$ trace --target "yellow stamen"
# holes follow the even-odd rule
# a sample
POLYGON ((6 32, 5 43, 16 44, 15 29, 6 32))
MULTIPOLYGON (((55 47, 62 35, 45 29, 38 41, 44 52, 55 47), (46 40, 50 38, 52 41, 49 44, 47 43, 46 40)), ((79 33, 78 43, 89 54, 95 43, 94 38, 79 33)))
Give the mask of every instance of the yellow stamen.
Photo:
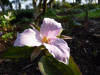
POLYGON ((49 38, 48 40, 46 36, 44 36, 42 40, 42 42, 47 43, 49 42, 49 38))

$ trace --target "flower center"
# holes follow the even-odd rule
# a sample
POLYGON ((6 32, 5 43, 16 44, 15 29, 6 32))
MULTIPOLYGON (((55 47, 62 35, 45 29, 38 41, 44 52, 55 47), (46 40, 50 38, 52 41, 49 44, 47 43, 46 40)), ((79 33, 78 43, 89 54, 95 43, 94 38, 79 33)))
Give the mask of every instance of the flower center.
POLYGON ((48 40, 46 36, 44 36, 42 40, 42 42, 47 43, 49 43, 49 38, 48 40))

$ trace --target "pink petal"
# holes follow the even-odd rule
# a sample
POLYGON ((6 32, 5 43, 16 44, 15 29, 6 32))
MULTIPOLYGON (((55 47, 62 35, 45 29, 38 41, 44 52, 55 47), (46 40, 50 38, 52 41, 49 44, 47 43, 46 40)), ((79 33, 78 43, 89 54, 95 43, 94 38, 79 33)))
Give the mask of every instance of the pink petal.
POLYGON ((66 63, 64 64, 68 64, 68 60, 70 56, 70 49, 65 41, 61 39, 52 39, 54 40, 50 43, 52 44, 48 44, 44 43, 45 46, 48 50, 55 58, 61 62, 66 63))
POLYGON ((42 36, 47 36, 45 37, 52 38, 53 36, 53 38, 57 36, 60 32, 62 29, 61 23, 56 22, 54 19, 46 18, 45 17, 41 26, 40 32, 42 36))
POLYGON ((40 46, 41 44, 40 40, 41 42, 40 33, 35 29, 28 29, 24 30, 24 32, 20 33, 17 34, 17 38, 15 42, 14 41, 14 46, 40 46))

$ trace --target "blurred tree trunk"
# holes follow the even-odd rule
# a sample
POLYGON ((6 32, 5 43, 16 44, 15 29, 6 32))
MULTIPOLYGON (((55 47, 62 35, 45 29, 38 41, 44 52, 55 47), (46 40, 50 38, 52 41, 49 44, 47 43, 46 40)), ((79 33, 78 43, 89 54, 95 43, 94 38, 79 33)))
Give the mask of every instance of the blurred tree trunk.
POLYGON ((93 0, 89 0, 89 3, 92 4, 93 0))
POLYGON ((56 1, 54 0, 50 0, 47 5, 50 6, 51 9, 54 2, 56 1))
POLYGON ((39 17, 41 14, 42 11, 43 13, 43 0, 39 0, 39 2, 38 7, 36 4, 38 0, 32 0, 34 10, 33 13, 34 11, 33 17, 33 21, 37 22, 39 17))
POLYGON ((87 4, 92 4, 93 0, 85 0, 87 4))
POLYGON ((100 0, 98 0, 98 4, 100 4, 100 0))
POLYGON ((1 0, 0 1, 0 5, 3 12, 5 11, 5 8, 1 0))
POLYGON ((10 10, 13 10, 13 7, 11 1, 9 5, 10 6, 10 10))
POLYGON ((37 0, 32 0, 34 10, 36 8, 36 4, 37 0))
POLYGON ((32 12, 34 12, 33 19, 36 19, 38 15, 38 9, 36 8, 36 4, 37 0, 32 0, 33 7, 34 11, 32 12))
POLYGON ((21 4, 20 0, 18 0, 18 9, 21 10, 21 4))
POLYGON ((74 0, 73 0, 73 4, 74 2, 74 0))
POLYGON ((20 0, 15 0, 15 2, 16 6, 15 4, 16 9, 20 9, 19 10, 21 9, 21 5, 20 0))
POLYGON ((66 0, 62 0, 62 3, 66 2, 64 1, 66 0))
POLYGON ((85 28, 87 28, 89 20, 88 8, 86 6, 85 11, 85 15, 84 20, 85 22, 84 21, 85 28))
POLYGON ((42 1, 44 0, 40 0, 39 5, 38 6, 40 10, 42 7, 42 1))
POLYGON ((76 3, 81 3, 81 0, 76 0, 76 3))
POLYGON ((43 0, 43 12, 44 14, 47 10, 47 0, 43 0))
POLYGON ((17 4, 17 0, 15 0, 15 6, 16 10, 18 5, 17 4))
POLYGON ((10 7, 8 8, 12 9, 12 3, 8 0, 0 0, 0 6, 3 12, 5 12, 6 8, 5 10, 5 7, 10 7))

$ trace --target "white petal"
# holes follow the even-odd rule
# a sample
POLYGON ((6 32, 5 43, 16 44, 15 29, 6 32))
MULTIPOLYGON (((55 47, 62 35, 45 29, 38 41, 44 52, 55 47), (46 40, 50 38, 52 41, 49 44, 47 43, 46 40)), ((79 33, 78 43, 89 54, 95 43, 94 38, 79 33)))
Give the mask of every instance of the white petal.
POLYGON ((40 46, 41 45, 41 41, 40 34, 36 29, 28 29, 24 30, 24 32, 20 33, 17 34, 17 38, 15 42, 14 41, 14 46, 40 46))
POLYGON ((46 37, 50 38, 57 37, 55 36, 59 35, 60 31, 61 33, 62 28, 61 23, 58 22, 53 19, 48 18, 44 18, 43 22, 41 26, 40 32, 42 36, 46 36, 46 37))
POLYGON ((66 63, 64 64, 68 64, 68 62, 70 55, 70 49, 65 41, 61 39, 54 39, 51 44, 48 44, 44 43, 45 46, 48 50, 55 58, 61 62, 66 63))

